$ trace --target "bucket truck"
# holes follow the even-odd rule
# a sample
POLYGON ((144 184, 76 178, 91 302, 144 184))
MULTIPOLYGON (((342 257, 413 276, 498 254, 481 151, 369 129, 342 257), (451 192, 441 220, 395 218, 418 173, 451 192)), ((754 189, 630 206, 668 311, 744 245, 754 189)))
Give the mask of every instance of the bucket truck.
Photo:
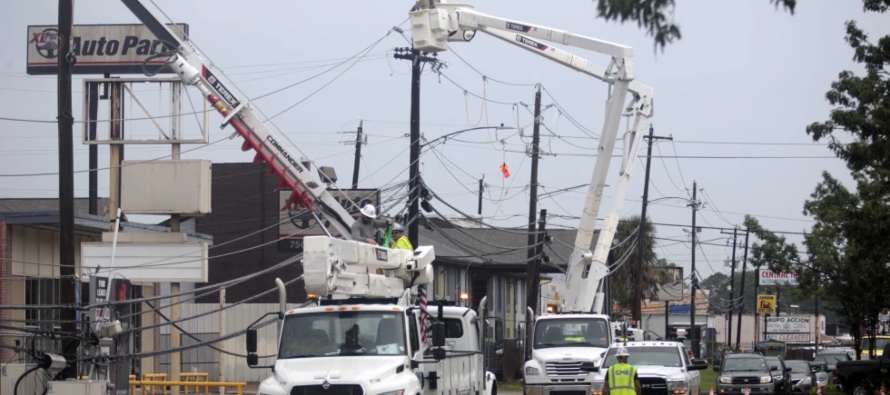
POLYGON ((247 333, 248 366, 272 368, 272 374, 259 385, 259 393, 269 395, 430 395, 459 394, 496 395, 496 376, 483 368, 482 335, 485 297, 479 315, 467 307, 447 306, 439 302, 435 314, 429 314, 420 287, 430 283, 433 277, 433 247, 420 246, 414 251, 390 249, 352 240, 349 230, 354 220, 317 179, 290 154, 255 115, 247 100, 239 99, 201 59, 187 41, 180 40, 139 0, 121 0, 152 32, 170 48, 166 65, 180 77, 185 84, 195 86, 223 117, 222 128, 230 124, 244 140, 242 150, 256 151, 255 161, 266 162, 270 172, 279 175, 281 188, 290 187, 289 208, 305 208, 321 223, 323 218, 331 222, 339 235, 304 237, 303 278, 307 294, 323 295, 300 308, 284 312, 286 297, 283 285, 278 279, 282 311, 272 313, 279 321, 277 358, 273 365, 258 366, 256 327, 252 324, 247 333))
POLYGON ((410 14, 412 29, 412 43, 415 50, 432 53, 446 51, 450 42, 469 42, 478 32, 482 32, 604 82, 611 86, 593 174, 580 218, 580 222, 566 276, 566 291, 560 298, 561 313, 536 316, 527 343, 531 356, 524 364, 525 394, 543 395, 562 392, 586 393, 593 379, 580 367, 584 363, 598 364, 601 355, 612 343, 613 333, 609 317, 603 314, 603 280, 610 272, 606 263, 643 135, 649 119, 653 114, 653 89, 635 81, 633 50, 629 47, 565 31, 485 14, 475 10, 472 5, 419 0, 410 14), (619 182, 593 252, 589 249, 591 243, 622 115, 634 117, 633 125, 624 135, 623 159, 619 171, 619 182), (576 55, 556 47, 549 43, 578 47, 611 57, 608 66, 604 68, 576 55), (626 106, 628 93, 631 97, 626 106))

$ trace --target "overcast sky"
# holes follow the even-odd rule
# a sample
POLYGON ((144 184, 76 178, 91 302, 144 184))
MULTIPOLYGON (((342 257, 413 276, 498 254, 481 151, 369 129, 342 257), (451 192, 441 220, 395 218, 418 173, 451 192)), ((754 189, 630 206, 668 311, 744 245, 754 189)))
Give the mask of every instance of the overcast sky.
MULTIPOLYGON (((887 16, 863 15, 860 1, 819 0, 800 3, 795 16, 774 9, 767 0, 750 1, 679 0, 674 17, 682 27, 683 39, 656 54, 651 40, 635 24, 617 25, 596 19, 594 0, 481 0, 473 3, 481 12, 579 33, 634 47, 638 81, 655 88, 655 116, 652 120, 657 135, 673 135, 674 142, 659 142, 653 152, 650 201, 661 197, 689 198, 695 180, 704 206, 697 219, 701 226, 728 227, 741 224, 745 213, 755 215, 768 229, 800 232, 813 223, 801 214, 803 203, 826 170, 849 182, 845 166, 822 144, 813 144, 803 129, 811 122, 824 120, 831 108, 823 96, 841 69, 859 70, 844 39, 844 21, 854 19, 873 36, 888 34, 887 16)), ((487 220, 502 226, 527 223, 530 159, 523 154, 530 139, 535 82, 544 85, 543 106, 559 103, 544 112, 543 149, 547 152, 540 164, 541 193, 590 182, 595 158, 589 156, 597 142, 588 135, 601 133, 607 85, 481 33, 471 43, 452 43, 453 51, 440 54, 446 78, 425 72, 422 84, 422 132, 428 140, 467 127, 501 124, 526 128, 522 131, 468 132, 442 146, 424 152, 421 171, 431 189, 464 211, 475 214, 477 181, 483 176, 488 186, 482 211, 487 220), (498 168, 505 161, 510 168, 511 178, 503 179, 498 168), (491 100, 486 107, 474 94, 491 100)), ((172 20, 189 24, 192 40, 238 85, 241 97, 256 97, 320 73, 382 38, 392 26, 405 22, 412 1, 238 1, 154 0, 172 20)), ((369 144, 363 148, 360 188, 383 187, 407 180, 410 84, 409 64, 392 58, 392 48, 407 46, 406 38, 392 32, 349 69, 345 65, 310 81, 252 103, 268 115, 276 114, 311 96, 273 121, 316 164, 336 167, 340 187, 347 187, 352 179, 353 146, 344 144, 363 118, 369 144)), ((25 75, 26 26, 57 23, 57 0, 36 0, 10 3, 0 18, 0 40, 6 44, 0 63, 0 117, 52 120, 56 115, 56 78, 25 75)), ((2 121, 1 174, 57 172, 56 125, 2 121)), ((75 2, 75 24, 138 23, 119 0, 81 0, 75 2)), ((37 177, 0 177, 0 197, 56 197, 57 177, 37 177)), ((699 239, 708 242, 698 253, 697 266, 702 278, 721 270, 730 250, 719 231, 704 229, 699 239)), ((578 226, 575 219, 554 216, 579 216, 586 188, 542 200, 537 207, 548 209, 552 226, 578 226)), ((691 248, 682 227, 658 226, 658 254, 689 269, 691 248)), ((657 223, 689 225, 692 212, 681 199, 665 199, 650 205, 650 217, 657 223)), ((182 155, 186 158, 204 158, 219 162, 250 162, 253 154, 240 152, 238 138, 182 155)), ((640 214, 645 161, 638 161, 623 215, 640 214)), ((149 159, 167 154, 168 146, 128 147, 126 159, 149 159)), ((87 147, 80 144, 81 126, 75 125, 75 169, 87 169, 87 147)), ((82 120, 82 79, 98 77, 78 75, 74 82, 74 114, 82 120)), ((156 112, 160 95, 153 89, 136 88, 138 98, 156 112)), ((211 115, 210 141, 217 141, 232 132, 218 129, 219 116, 211 115)), ((609 59, 584 50, 562 47, 603 66, 609 59)), ((612 164, 606 196, 613 194, 620 159, 612 164)), ((77 196, 87 196, 87 175, 76 175, 77 196)), ((152 126, 144 122, 127 126, 132 133, 152 133, 152 126)), ((197 121, 191 116, 182 119, 188 133, 197 133, 197 121)), ((107 196, 108 172, 100 172, 100 195, 107 196)), ((100 167, 107 166, 107 147, 100 148, 100 167)), ((132 116, 145 116, 131 103, 126 103, 132 116)), ((611 202, 605 200, 600 213, 604 217, 611 202)), ((433 202, 437 209, 452 212, 441 203, 433 202)))

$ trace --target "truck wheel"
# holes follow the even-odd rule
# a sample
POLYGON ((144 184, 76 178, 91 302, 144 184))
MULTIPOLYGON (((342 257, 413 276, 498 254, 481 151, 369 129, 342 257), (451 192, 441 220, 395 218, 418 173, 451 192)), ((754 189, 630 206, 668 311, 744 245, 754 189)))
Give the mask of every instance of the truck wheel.
POLYGON ((851 391, 852 395, 873 395, 874 393, 871 386, 868 382, 864 380, 860 380, 853 386, 851 391))

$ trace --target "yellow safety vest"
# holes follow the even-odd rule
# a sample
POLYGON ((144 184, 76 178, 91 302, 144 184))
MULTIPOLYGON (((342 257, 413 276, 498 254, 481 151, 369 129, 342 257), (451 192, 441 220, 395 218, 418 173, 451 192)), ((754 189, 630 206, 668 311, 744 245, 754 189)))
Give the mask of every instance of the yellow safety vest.
POLYGON ((612 395, 636 395, 634 379, 636 375, 636 368, 628 364, 619 363, 609 367, 607 374, 609 394, 612 395))

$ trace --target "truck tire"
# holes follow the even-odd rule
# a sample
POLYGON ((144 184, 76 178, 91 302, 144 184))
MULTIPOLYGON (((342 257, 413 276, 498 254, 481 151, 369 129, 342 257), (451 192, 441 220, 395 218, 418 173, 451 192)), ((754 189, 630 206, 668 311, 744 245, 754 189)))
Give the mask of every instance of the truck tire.
POLYGON ((872 395, 875 393, 871 387, 870 383, 866 380, 858 380, 855 384, 851 386, 850 394, 855 395, 872 395))

